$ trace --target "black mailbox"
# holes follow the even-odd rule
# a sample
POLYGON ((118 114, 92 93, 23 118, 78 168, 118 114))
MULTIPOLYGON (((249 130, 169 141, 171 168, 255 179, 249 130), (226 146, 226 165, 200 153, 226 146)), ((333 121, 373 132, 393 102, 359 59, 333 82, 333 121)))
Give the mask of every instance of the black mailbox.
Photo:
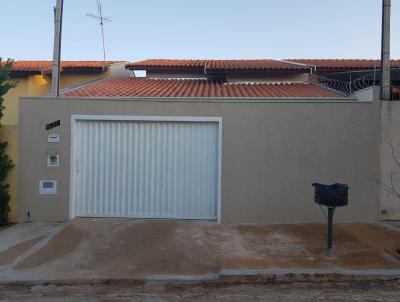
POLYGON ((348 203, 348 190, 349 188, 347 184, 341 184, 337 183, 330 185, 326 185, 317 183, 313 183, 312 186, 314 186, 314 200, 317 204, 329 207, 333 207, 333 208, 337 207, 346 206, 348 203))
POLYGON ((326 206, 328 209, 328 213, 327 217, 328 221, 328 234, 327 238, 328 256, 332 256, 333 240, 333 218, 334 212, 336 207, 346 206, 348 203, 348 194, 349 186, 346 184, 342 184, 336 183, 331 185, 327 185, 316 183, 311 184, 314 188, 314 202, 322 206, 326 206))

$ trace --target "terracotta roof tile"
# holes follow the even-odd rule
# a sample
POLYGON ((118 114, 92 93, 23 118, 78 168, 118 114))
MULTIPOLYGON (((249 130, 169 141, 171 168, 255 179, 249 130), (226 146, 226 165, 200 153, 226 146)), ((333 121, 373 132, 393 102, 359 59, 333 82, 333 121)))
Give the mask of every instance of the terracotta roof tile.
MULTIPOLYGON (((64 71, 70 70, 81 71, 102 71, 107 69, 111 65, 120 61, 61 61, 61 70, 64 71)), ((19 72, 24 73, 35 73, 39 74, 51 71, 52 67, 52 61, 13 61, 12 72, 17 73, 19 72)))
MULTIPOLYGON (((380 68, 380 60, 355 59, 291 59, 287 61, 303 64, 315 66, 319 69, 349 69, 356 70, 369 69, 380 68)), ((400 60, 391 60, 391 66, 394 68, 400 68, 400 60)))
POLYGON ((182 60, 160 59, 151 59, 132 63, 127 66, 128 69, 135 70, 147 70, 161 68, 176 68, 183 69, 187 68, 203 70, 206 68, 210 71, 244 70, 306 70, 307 68, 303 65, 292 63, 266 59, 254 60, 182 60))
POLYGON ((163 80, 132 78, 110 78, 92 83, 67 91, 63 95, 67 97, 169 97, 174 98, 189 97, 187 98, 195 97, 199 98, 204 97, 210 97, 217 98, 221 97, 228 98, 263 98, 298 97, 321 98, 331 98, 340 97, 340 95, 334 92, 312 84, 300 83, 285 83, 279 84, 257 83, 252 84, 238 83, 227 83, 218 81, 206 80, 163 80))

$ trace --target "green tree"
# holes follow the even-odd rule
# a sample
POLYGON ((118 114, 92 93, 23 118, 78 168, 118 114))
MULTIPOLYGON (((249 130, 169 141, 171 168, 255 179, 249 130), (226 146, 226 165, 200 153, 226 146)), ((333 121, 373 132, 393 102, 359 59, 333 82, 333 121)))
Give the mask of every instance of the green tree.
MULTIPOLYGON (((10 170, 14 165, 13 163, 6 153, 7 142, 0 139, 0 225, 8 223, 8 215, 10 210, 9 205, 10 195, 9 190, 9 186, 6 182, 7 175, 10 170)), ((13 61, 8 58, 7 61, 3 61, 0 57, 0 122, 3 115, 4 106, 3 104, 4 100, 3 96, 12 88, 16 86, 16 82, 11 82, 9 77, 13 61)), ((1 130, 1 122, 0 124, 0 132, 1 130)))

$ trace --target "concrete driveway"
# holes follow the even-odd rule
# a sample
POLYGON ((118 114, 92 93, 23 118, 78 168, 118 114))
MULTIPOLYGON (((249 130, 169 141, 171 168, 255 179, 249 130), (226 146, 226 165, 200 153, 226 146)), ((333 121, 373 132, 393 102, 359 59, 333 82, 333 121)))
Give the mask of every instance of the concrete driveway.
POLYGON ((239 275, 252 275, 285 272, 290 273, 314 273, 377 274, 400 275, 400 261, 384 252, 384 249, 393 250, 400 241, 400 232, 372 224, 335 224, 334 257, 327 257, 325 246, 326 226, 319 224, 269 225, 220 225, 210 222, 161 220, 89 219, 76 219, 66 223, 57 225, 39 224, 20 224, 0 232, 0 282, 40 282, 63 281, 68 282, 118 280, 190 280, 214 280, 222 276, 239 275))

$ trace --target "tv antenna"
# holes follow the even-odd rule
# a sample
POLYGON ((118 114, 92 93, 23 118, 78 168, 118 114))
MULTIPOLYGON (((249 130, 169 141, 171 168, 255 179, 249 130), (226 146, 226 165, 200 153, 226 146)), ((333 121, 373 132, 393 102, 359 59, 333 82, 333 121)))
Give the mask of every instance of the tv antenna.
POLYGON ((100 0, 97 0, 97 14, 87 13, 86 16, 94 19, 100 22, 102 36, 103 54, 103 59, 105 62, 106 58, 105 42, 104 35, 104 29, 103 27, 105 22, 109 22, 113 21, 111 17, 107 17, 103 16, 102 8, 102 4, 100 0))

